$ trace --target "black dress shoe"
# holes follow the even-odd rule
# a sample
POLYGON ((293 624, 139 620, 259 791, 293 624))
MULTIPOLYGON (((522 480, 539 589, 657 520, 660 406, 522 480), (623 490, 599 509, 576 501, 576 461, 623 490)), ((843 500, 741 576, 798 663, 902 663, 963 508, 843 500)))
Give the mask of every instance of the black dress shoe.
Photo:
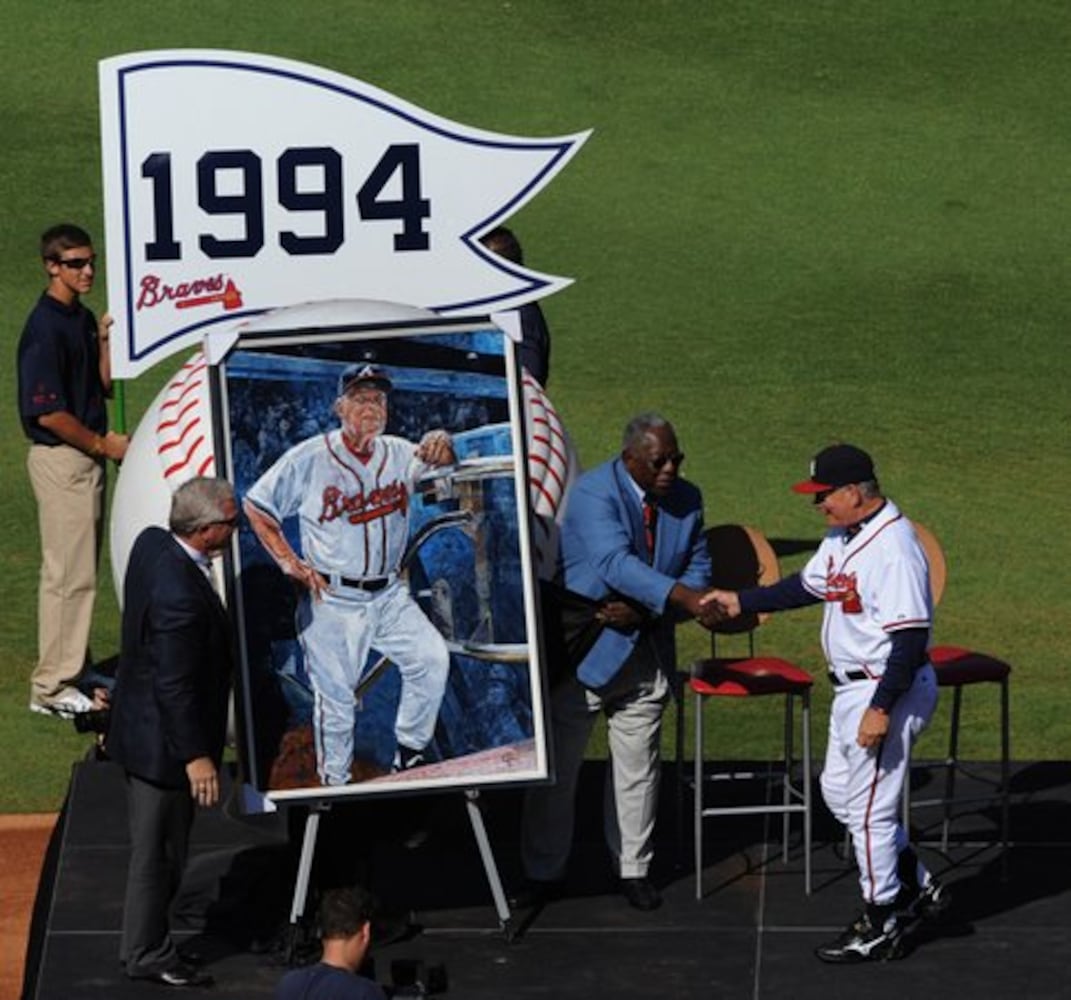
POLYGON ((645 876, 636 878, 621 878, 621 891, 629 905, 641 911, 650 911, 658 908, 662 903, 662 896, 656 887, 645 876))
POLYGON ((135 975, 130 978, 176 987, 207 987, 212 986, 214 982, 213 977, 183 962, 173 965, 167 969, 145 975, 135 975))
POLYGON ((526 879, 508 898, 510 909, 517 910, 535 909, 562 897, 564 890, 563 882, 559 880, 546 880, 526 879))
POLYGON ((188 944, 178 946, 177 951, 180 961, 185 965, 191 966, 196 968, 207 964, 208 958, 203 946, 188 944))

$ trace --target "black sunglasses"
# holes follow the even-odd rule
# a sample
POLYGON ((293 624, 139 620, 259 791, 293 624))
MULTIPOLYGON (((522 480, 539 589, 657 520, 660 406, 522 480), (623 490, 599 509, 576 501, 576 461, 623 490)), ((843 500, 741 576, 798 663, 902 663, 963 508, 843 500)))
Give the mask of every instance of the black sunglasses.
POLYGON ((852 484, 845 484, 840 486, 818 492, 813 495, 813 503, 817 505, 822 503, 832 495, 852 484))
POLYGON ((57 257, 53 258, 54 262, 64 267, 74 270, 81 270, 90 265, 95 265, 96 257, 91 255, 90 257, 65 258, 57 257))
POLYGON ((679 451, 668 454, 656 456, 652 458, 647 458, 646 460, 650 468, 655 471, 661 470, 665 465, 670 463, 679 468, 685 459, 685 454, 679 451))

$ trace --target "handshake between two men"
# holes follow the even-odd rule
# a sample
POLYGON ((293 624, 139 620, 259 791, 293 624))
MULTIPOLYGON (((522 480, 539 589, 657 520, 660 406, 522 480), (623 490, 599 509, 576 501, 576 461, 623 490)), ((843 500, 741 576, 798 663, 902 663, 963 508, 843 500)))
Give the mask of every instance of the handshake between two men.
MULTIPOLYGON (((737 617, 740 613, 739 600, 735 592, 714 589, 704 593, 678 582, 670 592, 669 601, 685 615, 693 619, 706 629, 712 629, 720 622, 737 617)), ((595 616, 597 622, 607 627, 625 631, 640 627, 649 620, 649 614, 635 602, 623 599, 610 599, 600 604, 595 616)))

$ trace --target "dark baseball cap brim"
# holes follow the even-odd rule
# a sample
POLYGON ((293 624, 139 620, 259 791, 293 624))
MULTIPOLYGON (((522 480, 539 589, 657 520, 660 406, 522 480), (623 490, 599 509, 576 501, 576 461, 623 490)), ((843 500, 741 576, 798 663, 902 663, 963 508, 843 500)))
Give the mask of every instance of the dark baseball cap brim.
POLYGON ((339 391, 340 396, 352 389, 357 387, 374 389, 387 393, 391 392, 393 385, 386 373, 378 369, 370 370, 366 367, 360 371, 343 374, 340 380, 339 391))

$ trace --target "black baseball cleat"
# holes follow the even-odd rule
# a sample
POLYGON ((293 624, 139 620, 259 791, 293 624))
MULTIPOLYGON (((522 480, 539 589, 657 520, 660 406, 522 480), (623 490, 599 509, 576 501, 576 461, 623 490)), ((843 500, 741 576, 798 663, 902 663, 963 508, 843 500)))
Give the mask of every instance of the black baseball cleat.
POLYGON ((879 928, 872 922, 868 914, 863 913, 840 935, 833 941, 815 949, 816 956, 824 962, 843 964, 858 963, 868 961, 887 961, 904 957, 903 934, 897 915, 889 912, 879 928))
POLYGON ((902 886, 896 902, 896 913, 902 922, 915 923, 921 921, 937 921, 946 913, 951 905, 951 895, 948 889, 932 877, 925 887, 902 886))
POLYGON ((427 763, 423 750, 416 750, 399 744, 392 764, 392 771, 396 773, 401 771, 405 771, 422 766, 427 763))

